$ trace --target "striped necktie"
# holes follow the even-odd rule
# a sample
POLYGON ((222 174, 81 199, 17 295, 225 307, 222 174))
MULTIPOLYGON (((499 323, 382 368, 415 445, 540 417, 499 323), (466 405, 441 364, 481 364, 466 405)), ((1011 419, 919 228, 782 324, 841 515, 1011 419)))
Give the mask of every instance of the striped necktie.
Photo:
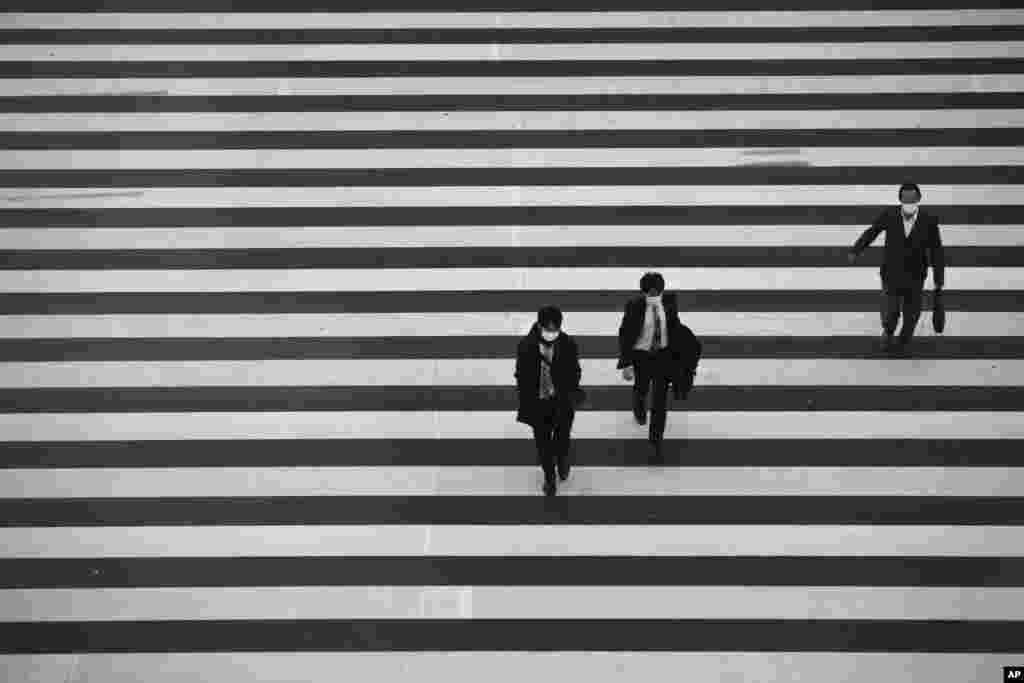
POLYGON ((654 317, 654 325, 652 345, 652 351, 660 350, 662 345, 661 334, 661 324, 660 317, 658 313, 658 309, 656 305, 652 306, 654 317))

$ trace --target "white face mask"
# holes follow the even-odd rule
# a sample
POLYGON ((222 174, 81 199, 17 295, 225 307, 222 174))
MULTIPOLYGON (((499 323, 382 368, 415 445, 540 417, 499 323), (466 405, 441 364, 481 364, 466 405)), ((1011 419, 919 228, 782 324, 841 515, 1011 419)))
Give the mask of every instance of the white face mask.
POLYGON ((902 203, 902 209, 903 213, 906 217, 911 218, 917 214, 918 208, 918 203, 902 203))
POLYGON ((561 332, 555 331, 553 332, 545 330, 541 330, 541 335, 544 340, 548 342, 552 342, 556 340, 561 332))

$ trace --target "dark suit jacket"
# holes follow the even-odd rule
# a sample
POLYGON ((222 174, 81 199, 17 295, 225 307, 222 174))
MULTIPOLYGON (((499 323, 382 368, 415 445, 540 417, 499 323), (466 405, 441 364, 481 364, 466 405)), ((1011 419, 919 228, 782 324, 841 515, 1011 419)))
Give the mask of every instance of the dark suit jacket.
MULTIPOLYGON (((702 351, 702 345, 690 329, 679 320, 677 295, 673 292, 664 292, 663 303, 666 317, 668 336, 668 348, 674 364, 669 370, 670 383, 680 392, 687 393, 692 387, 697 365, 702 351)), ((634 364, 635 351, 632 349, 642 332, 647 309, 645 297, 638 295, 629 300, 626 305, 619 331, 619 357, 617 367, 620 369, 634 364)))
MULTIPOLYGON (((540 339, 539 325, 535 323, 528 334, 521 338, 518 344, 515 375, 519 401, 517 422, 533 425, 536 420, 536 411, 539 401, 541 355, 538 346, 540 339)), ((554 344, 554 352, 551 371, 557 399, 564 401, 569 411, 574 412, 574 401, 582 396, 580 389, 581 369, 577 344, 572 336, 563 331, 554 344)))
POLYGON ((916 222, 908 238, 904 234, 903 222, 900 207, 893 207, 883 211, 871 226, 858 239, 850 251, 856 255, 862 253, 884 230, 885 234, 884 258, 880 271, 884 288, 903 288, 923 286, 930 258, 936 288, 944 287, 944 253, 937 218, 920 208, 916 222))

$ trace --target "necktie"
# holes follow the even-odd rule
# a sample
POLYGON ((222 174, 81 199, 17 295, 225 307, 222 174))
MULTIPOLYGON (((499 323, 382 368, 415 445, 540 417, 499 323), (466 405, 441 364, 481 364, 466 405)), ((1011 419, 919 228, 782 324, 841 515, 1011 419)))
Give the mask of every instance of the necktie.
POLYGON ((652 350, 655 351, 660 350, 661 346, 661 328, 660 315, 659 317, 657 306, 652 306, 654 317, 654 325, 652 346, 652 350))

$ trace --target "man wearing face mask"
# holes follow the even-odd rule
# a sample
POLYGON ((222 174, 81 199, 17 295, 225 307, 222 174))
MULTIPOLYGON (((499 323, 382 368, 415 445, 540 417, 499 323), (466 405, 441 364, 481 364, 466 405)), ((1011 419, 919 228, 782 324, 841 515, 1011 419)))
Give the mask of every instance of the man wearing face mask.
POLYGON ((692 387, 697 363, 701 353, 701 345, 690 329, 681 323, 678 317, 678 304, 674 293, 664 294, 665 282, 661 273, 650 272, 643 275, 639 285, 644 295, 635 297, 627 303, 619 331, 619 358, 617 367, 623 370, 623 379, 634 382, 633 395, 633 410, 636 421, 643 426, 647 420, 646 397, 650 394, 651 419, 648 439, 654 450, 654 459, 661 460, 661 447, 666 424, 668 387, 674 385, 676 398, 684 398, 692 387))
POLYGON ((886 352, 893 347, 893 337, 898 322, 902 305, 903 323, 899 336, 900 347, 908 349, 921 313, 924 282, 926 278, 929 260, 932 266, 936 296, 940 294, 944 285, 944 253, 937 217, 919 209, 921 190, 915 183, 905 183, 899 189, 900 207, 884 210, 870 227, 859 238, 849 252, 848 259, 851 264, 884 230, 886 235, 883 262, 880 270, 883 289, 882 316, 882 347, 886 352))
POLYGON ((586 396, 580 387, 581 369, 577 344, 571 336, 561 331, 563 316, 557 307, 547 306, 539 310, 537 321, 518 344, 515 375, 519 401, 517 421, 532 426, 539 460, 543 470, 545 481, 543 489, 546 496, 554 496, 557 489, 555 472, 563 482, 568 478, 570 467, 568 459, 570 434, 576 408, 586 396))

